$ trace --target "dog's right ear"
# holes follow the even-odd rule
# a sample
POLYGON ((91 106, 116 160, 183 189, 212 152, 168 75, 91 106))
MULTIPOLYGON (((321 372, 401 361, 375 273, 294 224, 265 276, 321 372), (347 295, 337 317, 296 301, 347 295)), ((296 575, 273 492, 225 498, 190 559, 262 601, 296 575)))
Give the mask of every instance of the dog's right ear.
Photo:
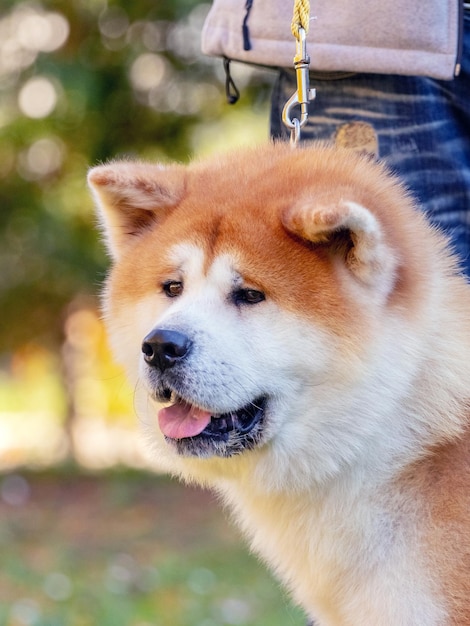
POLYGON ((184 194, 185 183, 183 166, 172 165, 168 167, 137 162, 118 161, 99 166, 89 170, 88 183, 97 206, 101 224, 109 254, 115 260, 119 258, 122 252, 135 238, 160 221, 180 202, 184 194))

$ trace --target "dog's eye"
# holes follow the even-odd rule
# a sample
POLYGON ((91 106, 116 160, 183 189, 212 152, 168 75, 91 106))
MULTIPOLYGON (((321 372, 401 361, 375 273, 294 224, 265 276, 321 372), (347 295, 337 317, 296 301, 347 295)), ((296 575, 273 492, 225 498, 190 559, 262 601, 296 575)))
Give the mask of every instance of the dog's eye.
POLYGON ((178 296, 182 294, 183 290, 183 283, 179 281, 167 281, 162 284, 162 290, 168 297, 173 298, 178 296))
POLYGON ((251 289, 237 289, 232 295, 233 300, 235 304, 256 304, 264 300, 265 300, 265 294, 259 290, 251 289))

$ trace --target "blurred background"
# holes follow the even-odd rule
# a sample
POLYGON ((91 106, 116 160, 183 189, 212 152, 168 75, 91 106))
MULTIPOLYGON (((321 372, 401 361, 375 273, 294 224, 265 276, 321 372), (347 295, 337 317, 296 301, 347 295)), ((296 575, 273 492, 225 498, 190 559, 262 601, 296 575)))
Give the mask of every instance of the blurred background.
POLYGON ((248 555, 235 529, 229 525, 209 494, 177 485, 160 476, 142 450, 133 409, 133 393, 110 357, 100 317, 98 295, 108 262, 96 230, 93 208, 85 183, 87 167, 113 157, 128 156, 163 161, 187 161, 193 156, 266 140, 268 133, 268 101, 273 75, 262 69, 235 64, 231 70, 242 97, 234 108, 225 103, 223 62, 200 55, 200 33, 209 5, 185 0, 52 0, 47 2, 4 0, 0 3, 0 603, 0 626, 61 625, 139 626, 294 625, 303 621, 259 564, 248 555))

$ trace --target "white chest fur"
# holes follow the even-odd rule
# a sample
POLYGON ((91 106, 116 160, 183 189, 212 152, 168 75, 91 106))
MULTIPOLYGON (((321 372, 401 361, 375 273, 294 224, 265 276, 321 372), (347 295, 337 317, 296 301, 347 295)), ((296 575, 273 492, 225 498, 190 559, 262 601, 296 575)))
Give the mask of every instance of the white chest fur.
POLYGON ((402 502, 402 507, 395 508, 393 495, 384 497, 379 488, 362 493, 350 479, 343 484, 335 484, 327 494, 311 493, 286 496, 273 494, 261 496, 247 489, 231 486, 224 490, 224 497, 236 511, 239 522, 250 538, 252 547, 277 573, 281 579, 290 589, 293 596, 321 626, 402 626, 437 625, 445 622, 445 613, 436 601, 431 580, 427 579, 415 522, 416 516, 415 504, 410 500, 402 502))

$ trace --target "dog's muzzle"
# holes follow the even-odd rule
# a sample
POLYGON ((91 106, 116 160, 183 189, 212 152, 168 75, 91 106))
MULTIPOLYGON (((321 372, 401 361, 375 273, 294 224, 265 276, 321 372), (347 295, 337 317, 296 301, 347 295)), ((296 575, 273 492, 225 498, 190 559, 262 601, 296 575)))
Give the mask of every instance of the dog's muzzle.
POLYGON ((168 444, 176 448, 177 452, 184 456, 217 456, 228 457, 254 447, 261 441, 267 401, 267 396, 257 396, 244 405, 222 413, 198 408, 199 402, 185 389, 184 380, 188 357, 192 354, 193 342, 186 334, 175 330, 155 328, 144 339, 142 345, 143 358, 153 373, 152 377, 155 385, 153 393, 158 401, 171 403, 169 407, 159 411, 159 424, 168 444), (185 421, 185 415, 196 418, 190 429, 186 427, 175 431, 179 422, 185 421), (200 425, 196 425, 196 419, 200 425))

